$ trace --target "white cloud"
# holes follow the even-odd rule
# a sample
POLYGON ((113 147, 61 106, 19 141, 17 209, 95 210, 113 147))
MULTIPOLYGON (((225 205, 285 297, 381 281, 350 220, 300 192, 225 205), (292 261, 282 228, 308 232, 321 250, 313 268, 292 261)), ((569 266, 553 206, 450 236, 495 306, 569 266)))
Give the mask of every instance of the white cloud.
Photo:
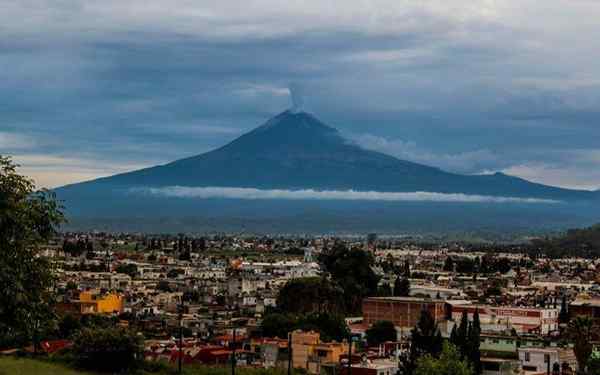
POLYGON ((487 196, 479 195, 455 194, 432 192, 391 192, 340 190, 320 190, 306 189, 298 190, 266 189, 223 187, 196 187, 171 186, 158 188, 150 187, 131 188, 130 192, 136 194, 147 194, 171 197, 208 199, 209 198, 220 198, 254 200, 261 199, 306 200, 336 200, 359 201, 416 201, 439 202, 458 202, 479 203, 483 202, 494 203, 541 203, 545 204, 558 203, 558 201, 543 199, 487 196))
POLYGON ((475 174, 488 170, 499 170, 507 167, 513 164, 507 159, 489 150, 484 149, 462 152, 454 154, 446 153, 436 153, 419 147, 415 142, 396 139, 389 139, 369 134, 351 135, 351 140, 363 148, 384 153, 398 158, 440 168, 444 170, 460 173, 475 174))
POLYGON ((574 168, 573 166, 567 167, 563 165, 558 165, 536 162, 512 166, 503 170, 504 173, 520 177, 527 180, 554 186, 573 189, 594 190, 600 189, 600 164, 595 167, 586 167, 574 168))

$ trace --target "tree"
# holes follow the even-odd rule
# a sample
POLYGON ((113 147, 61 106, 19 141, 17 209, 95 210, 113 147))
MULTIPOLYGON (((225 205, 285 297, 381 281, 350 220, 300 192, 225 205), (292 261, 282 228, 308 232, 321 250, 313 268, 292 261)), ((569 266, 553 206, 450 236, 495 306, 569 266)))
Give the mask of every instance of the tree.
POLYGON ((418 359, 423 356, 428 355, 437 358, 442 350, 443 339, 435 321, 428 310, 423 309, 418 322, 411 332, 411 342, 409 356, 405 365, 408 373, 412 373, 414 370, 418 359))
POLYGON ((411 275, 410 270, 410 263, 408 259, 406 259, 404 265, 404 277, 408 279, 409 279, 411 275))
POLYGON ((377 346, 387 341, 397 341, 397 332, 393 323, 389 321, 376 321, 371 327, 366 330, 366 337, 368 345, 373 346, 377 346))
POLYGON ((563 324, 567 324, 569 322, 570 318, 570 314, 568 310, 566 295, 563 294, 562 298, 561 307, 559 314, 559 323, 563 324))
POLYGON ((405 297, 410 295, 410 282, 407 277, 402 277, 398 276, 395 281, 394 284, 394 288, 393 292, 394 296, 400 296, 405 297))
POLYGON ((134 369, 138 361, 142 359, 143 349, 143 338, 131 331, 118 328, 104 328, 102 329, 85 329, 79 332, 75 337, 73 341, 73 351, 78 365, 84 368, 98 371, 121 372, 134 369))
POLYGON ((38 256, 39 245, 54 237, 57 233, 57 228, 64 220, 62 209, 54 194, 44 190, 36 191, 34 183, 29 179, 18 174, 15 166, 10 158, 0 156, 0 286, 0 340, 7 344, 22 344, 36 337, 38 331, 52 321, 51 306, 53 299, 51 290, 54 283, 51 263, 45 258, 38 256))
POLYGON ((117 266, 115 270, 117 273, 121 273, 129 275, 132 278, 136 277, 138 272, 136 264, 131 263, 129 264, 121 264, 117 266))
POLYGON ((333 340, 340 342, 349 337, 350 332, 342 316, 328 313, 313 313, 299 317, 297 329, 301 329, 305 331, 312 330, 320 332, 321 338, 325 342, 333 340))
POLYGON ((278 337, 283 338, 287 337, 288 333, 294 330, 299 329, 306 331, 312 330, 321 333, 321 341, 330 341, 332 340, 341 341, 347 338, 350 333, 346 325, 344 320, 341 316, 325 313, 314 313, 297 315, 277 313, 272 313, 265 316, 261 325, 262 333, 264 337, 278 337))
POLYGON ((451 338, 451 343, 454 344, 461 354, 463 359, 466 353, 467 339, 469 326, 468 316, 466 311, 462 311, 461 320, 457 328, 454 326, 456 330, 454 337, 455 338, 451 338))
POLYGON ((376 294, 379 278, 375 273, 372 268, 374 262, 372 254, 363 250, 358 248, 352 249, 348 249, 343 242, 337 242, 331 250, 325 250, 321 252, 319 259, 322 263, 325 269, 330 273, 332 281, 343 290, 345 309, 347 313, 351 314, 360 313, 362 305, 362 299, 367 296, 376 294))
POLYGON ((288 281, 280 290, 277 299, 277 306, 283 311, 287 313, 301 314, 326 312, 336 314, 345 311, 344 296, 343 290, 335 285, 325 278, 313 277, 308 278, 299 278, 288 281))
POLYGON ((579 316, 572 320, 571 320, 568 326, 568 334, 575 344, 573 349, 578 363, 579 370, 585 373, 586 366, 593 349, 592 341, 593 323, 592 318, 585 316, 579 316))
POLYGON ((465 357, 469 360, 472 365, 475 374, 480 374, 482 369, 480 355, 481 357, 480 348, 480 335, 481 331, 479 314, 477 308, 473 316, 473 320, 469 327, 466 344, 465 351, 465 357))
POLYGON ((383 283, 378 289, 377 295, 381 297, 388 297, 393 295, 393 293, 392 289, 388 283, 383 283))
POLYGON ((414 373, 416 375, 473 375, 474 373, 468 362, 460 358, 460 354, 456 347, 449 343, 444 343, 442 352, 439 359, 428 354, 418 359, 414 373))
POLYGON ((75 316, 71 314, 66 314, 58 321, 58 333, 61 338, 70 338, 74 334, 80 330, 82 326, 80 320, 75 316))
POLYGON ((297 323, 290 315, 277 313, 273 313, 265 316, 261 323, 262 335, 265 337, 272 337, 287 338, 287 334, 293 330, 297 323))
POLYGON ((596 352, 593 352, 590 357, 587 363, 587 371, 589 375, 600 375, 600 353, 596 352))

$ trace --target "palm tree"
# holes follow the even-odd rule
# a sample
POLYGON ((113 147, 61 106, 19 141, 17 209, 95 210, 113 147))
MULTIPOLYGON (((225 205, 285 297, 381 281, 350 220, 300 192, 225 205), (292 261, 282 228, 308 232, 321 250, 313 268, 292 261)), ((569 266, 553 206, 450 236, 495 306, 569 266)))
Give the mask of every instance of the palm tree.
POLYGON ((578 364, 579 372, 584 372, 593 349, 593 347, 591 343, 594 326, 592 318, 585 316, 578 316, 569 322, 567 331, 568 335, 574 342, 574 351, 578 364))

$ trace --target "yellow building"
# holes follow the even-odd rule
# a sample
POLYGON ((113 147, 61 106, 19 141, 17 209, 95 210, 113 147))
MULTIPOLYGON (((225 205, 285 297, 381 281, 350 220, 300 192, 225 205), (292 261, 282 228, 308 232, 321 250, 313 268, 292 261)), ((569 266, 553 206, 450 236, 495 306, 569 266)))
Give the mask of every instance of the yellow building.
POLYGON ((102 314, 121 313, 123 309, 123 300, 121 296, 115 293, 101 294, 90 291, 85 291, 80 293, 79 300, 73 302, 79 305, 80 314, 102 314))
POLYGON ((312 331, 306 332, 298 330, 291 333, 292 351, 292 363, 295 368, 301 368, 305 369, 312 374, 320 374, 321 365, 327 363, 338 363, 340 360, 340 356, 348 353, 348 344, 345 342, 340 343, 335 341, 327 343, 320 341, 320 333, 312 331))

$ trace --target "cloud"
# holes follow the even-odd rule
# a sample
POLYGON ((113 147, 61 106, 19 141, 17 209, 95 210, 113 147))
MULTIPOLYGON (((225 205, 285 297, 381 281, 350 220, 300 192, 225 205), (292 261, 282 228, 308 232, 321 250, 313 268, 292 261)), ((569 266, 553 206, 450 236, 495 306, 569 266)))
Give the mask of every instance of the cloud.
POLYGON ((430 202, 503 203, 539 203, 543 204, 560 203, 557 201, 544 199, 528 198, 502 197, 475 195, 439 193, 435 192, 387 192, 343 190, 315 190, 311 189, 295 190, 218 187, 196 187, 170 186, 161 188, 147 187, 133 188, 129 191, 134 194, 146 194, 170 197, 206 199, 213 198, 242 199, 250 200, 267 199, 302 200, 336 200, 359 201, 421 201, 430 202))
MULTIPOLYGON (((96 1, 22 0, 2 3, 0 43, 0 121, 3 133, 18 134, 36 142, 0 139, 1 152, 102 161, 108 171, 132 165, 148 165, 194 155, 220 146, 290 106, 288 82, 301 82, 309 100, 309 110, 327 123, 349 134, 366 134, 361 145, 407 159, 462 173, 477 173, 488 170, 510 170, 564 186, 599 186, 600 181, 590 169, 600 169, 600 162, 587 163, 572 158, 568 150, 597 148, 600 93, 598 44, 600 1, 546 0, 495 1, 443 0, 417 1, 404 0, 344 1, 344 6, 328 1, 283 2, 278 0, 226 1, 182 1, 176 6, 160 0, 96 1), (560 178, 549 171, 559 168, 570 170, 560 178), (538 169, 538 174, 514 167, 522 165, 538 169), (550 159, 550 150, 562 151, 550 159)), ((52 183, 57 185, 61 175, 70 183, 74 177, 59 173, 52 183)))
POLYGON ((28 154, 24 155, 18 154, 13 157, 14 162, 19 165, 18 171, 33 178, 38 188, 53 188, 67 184, 85 181, 114 174, 143 168, 148 165, 130 164, 113 164, 106 160, 93 160, 81 158, 74 158, 34 154, 28 154))
POLYGON ((359 135, 353 135, 349 138, 358 145, 366 149, 381 152, 401 159, 415 162, 431 166, 435 166, 447 171, 469 174, 478 174, 490 170, 501 170, 515 163, 514 162, 489 150, 485 149, 455 153, 456 154, 444 153, 436 153, 419 147, 415 142, 396 139, 391 140, 386 138, 369 134, 361 134, 359 135))
POLYGON ((0 132, 0 154, 5 153, 10 150, 15 150, 31 148, 35 146, 36 142, 30 137, 20 134, 4 132, 0 132))

